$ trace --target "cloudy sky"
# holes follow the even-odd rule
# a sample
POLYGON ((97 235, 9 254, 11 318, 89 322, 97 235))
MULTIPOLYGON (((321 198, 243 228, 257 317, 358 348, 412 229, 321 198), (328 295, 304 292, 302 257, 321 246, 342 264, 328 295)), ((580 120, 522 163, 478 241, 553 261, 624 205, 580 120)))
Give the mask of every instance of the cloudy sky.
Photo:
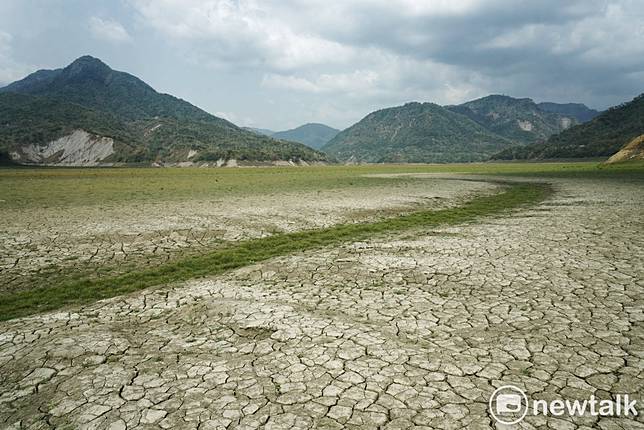
POLYGON ((416 100, 450 105, 493 93, 532 98, 537 101, 582 102, 599 110, 629 100, 644 90, 644 1, 636 0, 277 0, 40 0, 1 0, 0 5, 0 86, 41 68, 59 68, 86 53, 100 58, 114 68, 132 73, 159 90, 181 97, 216 115, 222 116, 238 124, 281 130, 307 122, 321 122, 344 129, 373 110, 416 100))

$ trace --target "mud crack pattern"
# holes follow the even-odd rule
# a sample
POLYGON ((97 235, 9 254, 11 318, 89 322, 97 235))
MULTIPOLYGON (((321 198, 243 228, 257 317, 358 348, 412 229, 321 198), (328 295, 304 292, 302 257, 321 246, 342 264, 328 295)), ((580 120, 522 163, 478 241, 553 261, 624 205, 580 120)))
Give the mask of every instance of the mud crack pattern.
MULTIPOLYGON (((637 184, 560 180, 554 197, 539 206, 479 223, 428 231, 419 231, 280 258, 220 276, 104 301, 75 310, 0 323, 0 422, 7 428, 61 428, 106 429, 147 428, 328 429, 495 428, 486 406, 489 396, 499 385, 514 384, 524 389, 532 399, 612 398, 616 393, 627 393, 641 401, 644 385, 644 228, 641 212, 644 194, 637 184)), ((637 419, 578 417, 527 417, 522 428, 589 429, 644 429, 642 414, 637 419)))

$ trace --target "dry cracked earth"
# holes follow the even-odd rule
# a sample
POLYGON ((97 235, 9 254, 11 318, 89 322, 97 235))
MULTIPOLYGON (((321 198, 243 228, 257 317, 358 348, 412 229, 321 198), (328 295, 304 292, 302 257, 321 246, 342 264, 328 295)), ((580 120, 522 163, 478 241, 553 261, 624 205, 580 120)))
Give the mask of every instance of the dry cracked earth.
POLYGON ((399 186, 377 186, 357 195, 354 189, 327 190, 315 193, 309 192, 282 193, 278 196, 234 196, 224 199, 205 201, 193 200, 174 202, 128 202, 124 204, 34 208, 27 212, 23 209, 5 209, 0 206, 0 291, 33 287, 38 279, 81 269, 93 271, 107 267, 117 271, 119 267, 129 264, 138 267, 159 264, 186 254, 211 249, 225 242, 267 236, 277 231, 284 232, 325 227, 339 223, 370 220, 388 213, 416 209, 420 206, 439 208, 453 205, 473 194, 492 192, 498 187, 484 182, 431 180, 399 186))
MULTIPOLYGON (((486 403, 496 387, 509 383, 524 389, 532 399, 610 399, 618 393, 641 399, 644 391, 644 194, 639 184, 554 179, 555 195, 541 205, 475 223, 430 230, 420 230, 283 257, 215 277, 153 289, 79 308, 0 323, 0 423, 7 428, 150 429, 154 428, 243 429, 420 429, 497 428, 486 403)), ((642 413, 637 418, 528 416, 515 428, 566 429, 644 429, 642 413)))

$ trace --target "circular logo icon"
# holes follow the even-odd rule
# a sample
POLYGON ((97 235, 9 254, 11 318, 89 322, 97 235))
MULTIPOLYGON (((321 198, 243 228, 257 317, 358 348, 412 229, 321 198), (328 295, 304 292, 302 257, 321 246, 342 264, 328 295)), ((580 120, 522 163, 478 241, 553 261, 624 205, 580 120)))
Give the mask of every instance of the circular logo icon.
POLYGON ((489 400, 489 409, 491 414, 496 421, 501 424, 508 425, 516 424, 523 420, 528 411, 528 400, 524 391, 513 385, 505 385, 496 389, 492 394, 489 400))

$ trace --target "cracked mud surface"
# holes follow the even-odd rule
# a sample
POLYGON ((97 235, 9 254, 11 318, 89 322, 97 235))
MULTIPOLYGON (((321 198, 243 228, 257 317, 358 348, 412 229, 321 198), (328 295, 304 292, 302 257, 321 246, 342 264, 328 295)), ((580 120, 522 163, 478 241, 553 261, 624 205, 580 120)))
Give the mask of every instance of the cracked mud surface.
POLYGON ((0 323, 0 424, 12 428, 242 428, 246 429, 339 428, 495 428, 486 406, 490 394, 501 384, 515 384, 535 399, 611 398, 616 393, 629 393, 640 401, 639 419, 527 417, 522 428, 581 428, 624 429, 644 428, 641 405, 644 382, 644 223, 641 212, 644 202, 641 185, 606 181, 556 180, 556 194, 542 205, 478 223, 427 231, 417 231, 283 257, 215 277, 111 299, 78 309, 0 323))
POLYGON ((139 267, 161 263, 183 254, 213 248, 224 242, 265 236, 277 231, 286 232, 324 227, 339 223, 369 220, 392 211, 410 210, 419 206, 440 208, 456 204, 474 193, 492 192, 496 186, 481 182, 426 180, 395 186, 377 186, 359 195, 352 189, 327 190, 317 193, 304 192, 266 196, 234 196, 230 198, 205 201, 193 200, 181 202, 143 203, 129 202, 119 205, 34 208, 27 211, 20 209, 0 209, 0 289, 11 290, 34 287, 34 277, 45 277, 79 269, 95 270, 109 265, 117 271, 120 265, 129 264, 139 267))

